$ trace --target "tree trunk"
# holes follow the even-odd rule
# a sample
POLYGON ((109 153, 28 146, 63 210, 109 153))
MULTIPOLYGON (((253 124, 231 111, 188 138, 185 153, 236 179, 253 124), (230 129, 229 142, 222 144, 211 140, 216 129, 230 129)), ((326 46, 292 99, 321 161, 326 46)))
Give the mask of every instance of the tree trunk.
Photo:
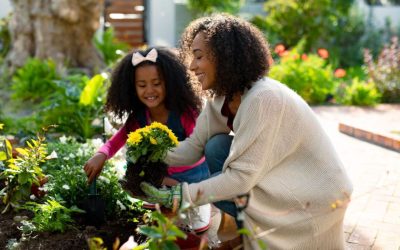
POLYGON ((11 69, 22 66, 29 57, 33 57, 41 59, 53 59, 59 67, 66 65, 69 67, 80 67, 88 69, 92 71, 100 68, 104 66, 103 60, 95 48, 92 42, 93 35, 99 27, 104 0, 11 0, 13 7, 13 14, 10 24, 10 28, 12 43, 12 47, 6 59, 10 65, 11 69))

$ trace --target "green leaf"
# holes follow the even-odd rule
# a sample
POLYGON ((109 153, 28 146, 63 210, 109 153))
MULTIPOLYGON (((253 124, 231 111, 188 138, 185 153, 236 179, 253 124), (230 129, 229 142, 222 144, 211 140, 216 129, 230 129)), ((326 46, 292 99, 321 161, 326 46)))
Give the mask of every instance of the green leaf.
POLYGON ((170 250, 179 250, 180 248, 172 241, 166 241, 163 249, 170 250))
POLYGON ((148 226, 142 226, 140 227, 139 227, 138 231, 143 234, 149 237, 157 239, 162 238, 162 234, 156 229, 152 227, 148 226))
POLYGON ((170 230, 168 232, 168 236, 174 236, 185 239, 187 238, 187 235, 176 226, 175 225, 171 225, 170 230))
POLYGON ((31 181, 32 177, 29 173, 25 172, 23 172, 19 174, 18 177, 18 181, 20 185, 22 185, 26 183, 29 183, 31 181))
POLYGON ((0 152, 0 161, 4 161, 7 160, 7 156, 5 152, 0 152))
POLYGON ((96 75, 88 81, 86 85, 81 94, 79 103, 85 106, 88 106, 93 104, 97 97, 99 91, 102 86, 105 79, 102 75, 98 74, 99 75, 96 75))

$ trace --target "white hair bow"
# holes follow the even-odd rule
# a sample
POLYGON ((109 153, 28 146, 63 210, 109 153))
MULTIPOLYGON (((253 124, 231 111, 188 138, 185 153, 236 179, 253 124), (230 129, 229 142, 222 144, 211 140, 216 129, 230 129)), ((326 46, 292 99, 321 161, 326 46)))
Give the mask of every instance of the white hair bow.
POLYGON ((135 66, 139 64, 144 61, 147 61, 156 62, 158 54, 156 49, 154 48, 150 50, 146 56, 144 56, 138 52, 134 53, 132 56, 132 62, 133 66, 135 66))

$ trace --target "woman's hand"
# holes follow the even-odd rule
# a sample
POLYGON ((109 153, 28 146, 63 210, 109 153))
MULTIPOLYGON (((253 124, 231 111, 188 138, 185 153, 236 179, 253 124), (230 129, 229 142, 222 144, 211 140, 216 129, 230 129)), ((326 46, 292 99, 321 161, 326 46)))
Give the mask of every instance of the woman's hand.
POLYGON ((181 184, 165 189, 158 189, 150 184, 145 182, 141 182, 140 187, 142 190, 146 195, 146 197, 140 198, 148 202, 154 203, 158 203, 165 206, 165 207, 170 208, 174 211, 180 207, 180 205, 182 198, 182 186, 181 184))
POLYGON ((86 174, 88 177, 88 183, 90 184, 93 180, 99 176, 104 166, 107 157, 105 154, 101 153, 97 153, 87 161, 84 166, 84 170, 86 174))

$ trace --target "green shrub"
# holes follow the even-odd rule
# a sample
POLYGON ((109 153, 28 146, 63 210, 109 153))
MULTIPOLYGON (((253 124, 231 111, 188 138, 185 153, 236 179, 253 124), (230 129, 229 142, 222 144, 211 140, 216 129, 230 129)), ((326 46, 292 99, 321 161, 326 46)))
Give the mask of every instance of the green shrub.
POLYGON ((115 38, 114 31, 112 27, 110 27, 105 30, 102 35, 100 40, 96 37, 94 37, 94 43, 96 47, 100 52, 102 55, 105 62, 108 66, 112 65, 115 62, 123 55, 123 52, 128 50, 129 49, 129 45, 125 43, 120 42, 115 38))
MULTIPOLYGON (((38 136, 37 140, 33 139, 27 142, 27 147, 23 148, 18 148, 16 149, 19 154, 16 159, 4 160, 6 167, 4 171, 0 172, 0 179, 5 180, 7 185, 0 191, 0 197, 2 201, 6 206, 2 213, 6 212, 10 207, 15 208, 20 208, 22 204, 29 200, 31 193, 32 184, 40 185, 40 181, 45 177, 41 167, 46 160, 47 152, 43 136, 38 136)), ((11 145, 7 144, 8 151, 11 151, 11 145)))
POLYGON ((311 51, 312 48, 316 48, 320 40, 330 36, 330 32, 342 16, 346 16, 353 1, 345 0, 270 0, 265 3, 264 8, 267 13, 265 21, 268 28, 271 31, 277 34, 288 48, 296 45, 302 38, 305 39, 305 52, 311 51))
POLYGON ((244 2, 243 0, 188 0, 188 8, 195 12, 196 16, 207 15, 209 15, 215 12, 225 12, 229 13, 234 14, 238 13, 244 2))
POLYGON ((90 79, 86 76, 80 75, 73 75, 58 81, 54 81, 55 89, 52 94, 47 97, 45 101, 41 104, 41 108, 39 113, 42 120, 41 126, 53 124, 58 125, 54 131, 75 136, 83 141, 88 138, 92 138, 94 135, 102 133, 102 108, 105 98, 105 87, 104 83, 105 79, 102 75, 96 75, 90 79))
POLYGON ((11 16, 8 16, 0 19, 0 57, 5 57, 10 49, 11 43, 11 38, 9 30, 9 23, 11 16))
POLYGON ((367 67, 368 74, 370 78, 376 85, 379 91, 382 95, 382 101, 391 103, 394 102, 400 102, 400 48, 398 42, 398 37, 393 37, 390 45, 387 45, 382 49, 375 63, 369 50, 365 50, 365 63, 367 67))
POLYGON ((338 98, 337 102, 348 105, 369 106, 373 106, 379 103, 381 96, 377 90, 376 86, 373 82, 369 82, 361 81, 357 78, 354 78, 349 86, 345 86, 343 90, 343 97, 338 98))
POLYGON ((335 87, 332 71, 330 66, 325 60, 314 54, 306 55, 304 54, 300 56, 300 54, 294 50, 286 53, 281 58, 280 62, 272 66, 269 75, 270 77, 279 81, 287 85, 305 99, 308 103, 313 104, 323 103, 329 94, 332 94, 335 87))
MULTIPOLYGON (((43 170, 49 177, 49 181, 45 185, 45 189, 50 197, 54 197, 59 201, 63 201, 67 207, 79 204, 88 197, 89 189, 87 182, 87 177, 83 171, 83 167, 86 161, 94 154, 96 150, 102 143, 100 139, 89 140, 85 143, 79 143, 73 138, 61 137, 58 141, 49 143, 48 146, 49 152, 55 152, 51 154, 56 157, 47 161, 43 166, 43 170)), ((103 170, 97 181, 97 185, 98 191, 101 197, 105 202, 106 206, 106 215, 110 218, 121 215, 122 212, 126 213, 137 208, 133 199, 129 197, 125 191, 121 187, 118 181, 124 173, 116 171, 113 161, 107 161, 106 165, 103 170)))
POLYGON ((24 66, 17 70, 12 79, 12 89, 14 92, 11 97, 15 99, 29 100, 35 102, 43 99, 55 90, 55 87, 52 81, 61 78, 56 71, 56 67, 55 63, 51 60, 47 60, 43 61, 35 58, 30 58, 32 59, 28 59, 24 66))
MULTIPOLYGON (((50 199, 41 204, 34 202, 27 202, 23 207, 28 210, 34 212, 34 216, 31 221, 33 227, 29 227, 31 231, 42 232, 63 232, 72 225, 74 221, 72 218, 72 213, 83 213, 84 211, 79 209, 75 206, 68 208, 64 206, 57 201, 52 199, 50 199)), ((25 233, 31 233, 29 232, 22 232, 25 233)))

